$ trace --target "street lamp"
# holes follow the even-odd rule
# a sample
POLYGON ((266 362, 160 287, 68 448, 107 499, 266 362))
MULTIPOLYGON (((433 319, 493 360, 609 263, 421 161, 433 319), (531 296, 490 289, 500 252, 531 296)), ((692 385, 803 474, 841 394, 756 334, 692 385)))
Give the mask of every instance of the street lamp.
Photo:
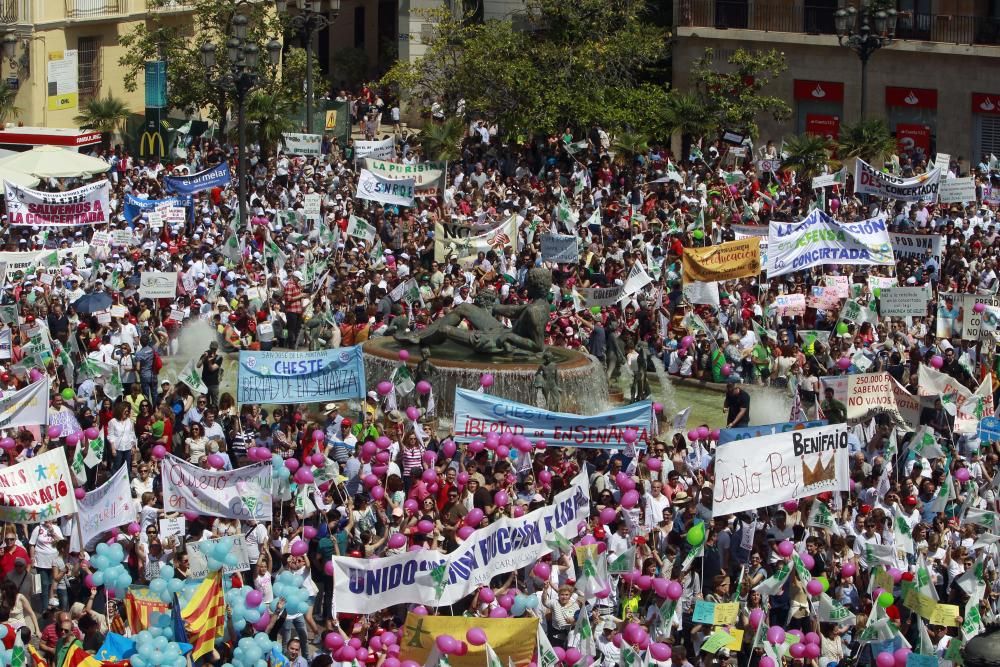
POLYGON ((341 0, 295 0, 296 11, 293 15, 289 10, 289 2, 285 0, 276 0, 276 8, 280 16, 288 15, 289 24, 298 34, 306 53, 306 98, 305 102, 306 128, 307 133, 313 133, 313 64, 312 51, 313 35, 327 27, 335 20, 340 10, 341 0), (328 11, 323 7, 326 3, 329 7, 328 11))
MULTIPOLYGON (((246 145, 245 101, 249 93, 262 84, 257 71, 260 55, 260 46, 247 40, 249 19, 244 15, 238 13, 232 20, 230 27, 230 36, 226 43, 226 62, 220 66, 216 44, 209 42, 203 43, 200 48, 201 59, 209 85, 235 94, 238 110, 238 176, 239 220, 241 225, 246 223, 246 145)), ((272 38, 265 46, 272 69, 277 67, 281 54, 281 43, 272 38)))
POLYGON ((870 0, 862 0, 860 12, 853 7, 837 10, 834 15, 835 28, 840 45, 852 49, 861 59, 861 118, 864 119, 866 112, 867 82, 867 63, 874 52, 892 43, 895 35, 897 16, 896 9, 880 10, 873 9, 870 0))

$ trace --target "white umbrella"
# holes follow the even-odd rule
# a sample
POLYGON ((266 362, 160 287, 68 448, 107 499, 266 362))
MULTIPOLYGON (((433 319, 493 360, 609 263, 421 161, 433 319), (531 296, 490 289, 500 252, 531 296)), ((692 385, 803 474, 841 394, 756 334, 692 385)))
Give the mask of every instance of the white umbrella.
POLYGON ((31 150, 1 159, 0 166, 40 178, 59 178, 86 177, 107 172, 110 168, 109 164, 102 159, 54 146, 37 146, 31 150))
POLYGON ((0 165, 0 181, 8 181, 16 185, 27 188, 33 188, 37 186, 41 179, 0 165))

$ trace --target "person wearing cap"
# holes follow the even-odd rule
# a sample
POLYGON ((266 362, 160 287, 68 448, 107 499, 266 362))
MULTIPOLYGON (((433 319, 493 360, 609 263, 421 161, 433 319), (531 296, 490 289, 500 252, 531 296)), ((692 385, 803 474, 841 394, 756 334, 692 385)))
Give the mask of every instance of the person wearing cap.
POLYGON ((206 385, 208 405, 213 408, 218 407, 219 392, 219 388, 222 375, 222 369, 223 359, 218 352, 219 344, 214 340, 209 343, 209 348, 202 354, 197 363, 197 367, 201 369, 202 382, 206 385))

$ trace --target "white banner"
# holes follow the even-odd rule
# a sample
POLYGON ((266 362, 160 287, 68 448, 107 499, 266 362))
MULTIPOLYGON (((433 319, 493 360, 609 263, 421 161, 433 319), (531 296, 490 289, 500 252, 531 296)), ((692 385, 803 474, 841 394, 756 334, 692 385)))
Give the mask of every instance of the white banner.
POLYGON ((895 233, 890 233, 890 239, 896 261, 903 259, 915 259, 923 263, 927 258, 926 251, 930 248, 932 257, 937 260, 939 268, 941 267, 942 255, 942 243, 943 239, 942 235, 895 233))
POLYGON ((713 516, 721 516, 768 506, 817 494, 826 491, 846 491, 850 489, 848 434, 846 425, 840 424, 793 431, 743 440, 737 440, 717 447, 715 458, 716 482, 714 488, 713 516))
POLYGON ((79 531, 73 530, 70 537, 72 550, 77 551, 81 550, 95 537, 102 533, 137 520, 136 503, 139 499, 132 500, 130 483, 127 467, 123 466, 107 481, 96 489, 87 493, 78 503, 78 519, 80 523, 79 531))
POLYGON ((581 298, 583 307, 590 308, 595 306, 602 307, 610 307, 617 303, 621 298, 623 291, 623 286, 616 286, 607 288, 579 288, 577 291, 581 298))
POLYGON ((333 557, 336 607, 339 613, 370 614, 394 605, 406 603, 433 605, 439 607, 454 604, 495 577, 534 563, 542 556, 552 551, 556 533, 568 540, 578 538, 590 515, 589 482, 584 472, 573 479, 570 487, 557 495, 552 504, 517 518, 503 517, 486 527, 477 530, 450 553, 422 550, 376 559, 333 557), (432 571, 443 564, 445 571, 436 578, 432 571))
POLYGON ((66 457, 66 448, 59 447, 17 464, 0 469, 0 521, 32 524, 76 513, 77 509, 73 480, 66 457))
POLYGON ((719 282, 710 282, 693 281, 683 284, 683 293, 685 298, 692 304, 712 305, 718 308, 720 305, 719 286, 719 282))
POLYGON ((855 169, 855 181, 854 186, 856 194, 871 194, 886 199, 893 199, 907 202, 922 200, 926 202, 935 202, 937 198, 941 170, 935 169, 930 172, 913 177, 905 178, 876 170, 861 159, 857 159, 855 169))
POLYGON ((172 299, 176 296, 178 280, 178 272, 149 272, 143 271, 140 278, 139 295, 140 298, 163 298, 172 299))
POLYGON ((250 557, 243 534, 235 536, 231 536, 186 543, 187 553, 189 557, 189 566, 188 578, 193 579, 204 578, 208 573, 208 561, 202 552, 203 548, 211 544, 223 542, 230 546, 229 551, 236 555, 236 565, 223 565, 222 571, 224 575, 228 575, 246 571, 250 569, 250 557))
POLYGON ((395 156, 394 138, 390 137, 383 140, 377 141, 354 141, 354 155, 355 159, 364 158, 372 158, 380 160, 392 160, 395 156))
POLYGON ((948 203, 968 203, 977 201, 974 176, 960 178, 942 179, 939 185, 938 198, 938 202, 943 204, 948 203))
POLYGON ((9 226, 59 226, 63 227, 107 223, 109 215, 110 181, 104 180, 86 185, 76 189, 62 192, 44 192, 22 187, 5 180, 4 185, 9 226))
POLYGON ((575 264, 579 258, 579 239, 575 235, 543 234, 540 237, 540 245, 542 260, 557 263, 570 263, 575 264))
MULTIPOLYGON (((42 379, 0 399, 0 428, 11 428, 19 426, 37 426, 47 424, 48 418, 49 396, 49 380, 47 376, 42 379)), ((11 330, 7 329, 8 341, 11 330)))
POLYGON ((434 260, 439 262, 447 260, 449 256, 456 254, 460 263, 476 259, 479 252, 488 252, 492 250, 499 252, 513 244, 513 251, 517 251, 518 228, 516 216, 512 216, 497 223, 493 227, 482 230, 474 230, 471 226, 449 223, 435 222, 434 246, 435 250, 434 260))
POLYGON ((896 407, 895 379, 887 372, 871 373, 852 374, 848 376, 846 409, 847 407, 847 420, 866 420, 873 415, 883 413, 889 413, 899 425, 904 425, 908 422, 896 407))
POLYGON ((322 153, 322 135, 286 132, 282 134, 285 151, 289 155, 312 156, 320 156, 322 153))
POLYGON ((369 158, 365 158, 365 167, 387 178, 413 178, 415 182, 415 197, 422 197, 441 196, 445 188, 447 163, 443 161, 432 161, 415 164, 402 164, 369 158))
POLYGON ((358 217, 354 215, 350 215, 348 228, 347 229, 347 234, 352 237, 358 238, 365 242, 370 243, 374 241, 376 236, 376 228, 368 223, 365 219, 358 217))
POLYGON ((393 179, 385 178, 366 169, 362 169, 359 175, 356 196, 358 198, 382 203, 410 207, 414 202, 414 179, 393 179))
POLYGON ((270 521, 272 517, 271 488, 272 465, 270 461, 254 464, 232 471, 219 471, 203 469, 169 454, 162 462, 162 471, 164 510, 180 512, 193 511, 201 515, 248 520, 270 521))
POLYGON ((772 223, 769 227, 768 255, 766 269, 768 277, 775 277, 821 265, 894 266, 895 262, 886 223, 884 218, 874 218, 853 223, 839 222, 820 210, 815 210, 799 223, 772 223))
POLYGON ((878 304, 881 316, 903 317, 908 316, 927 316, 927 305, 931 298, 931 286, 907 287, 894 286, 881 288, 878 304))

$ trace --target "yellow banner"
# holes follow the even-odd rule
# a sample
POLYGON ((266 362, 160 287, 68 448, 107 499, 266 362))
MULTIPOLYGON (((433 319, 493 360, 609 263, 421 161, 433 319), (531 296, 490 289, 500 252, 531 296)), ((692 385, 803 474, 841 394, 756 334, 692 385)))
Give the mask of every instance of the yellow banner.
MULTIPOLYGON (((414 660, 420 664, 425 664, 438 636, 447 634, 460 641, 466 642, 466 632, 472 628, 480 628, 485 632, 489 645, 494 649, 504 667, 508 666, 508 657, 513 659, 514 665, 523 666, 531 662, 535 649, 535 640, 538 622, 538 618, 508 618, 498 619, 443 616, 420 616, 411 612, 407 616, 400 642, 402 660, 414 660)), ((449 663, 454 667, 483 667, 486 663, 485 646, 469 645, 469 651, 463 656, 448 656, 449 663)))
POLYGON ((760 275, 761 270, 760 237, 750 237, 703 248, 685 248, 682 259, 683 279, 685 283, 697 281, 702 282, 721 281, 760 275))

